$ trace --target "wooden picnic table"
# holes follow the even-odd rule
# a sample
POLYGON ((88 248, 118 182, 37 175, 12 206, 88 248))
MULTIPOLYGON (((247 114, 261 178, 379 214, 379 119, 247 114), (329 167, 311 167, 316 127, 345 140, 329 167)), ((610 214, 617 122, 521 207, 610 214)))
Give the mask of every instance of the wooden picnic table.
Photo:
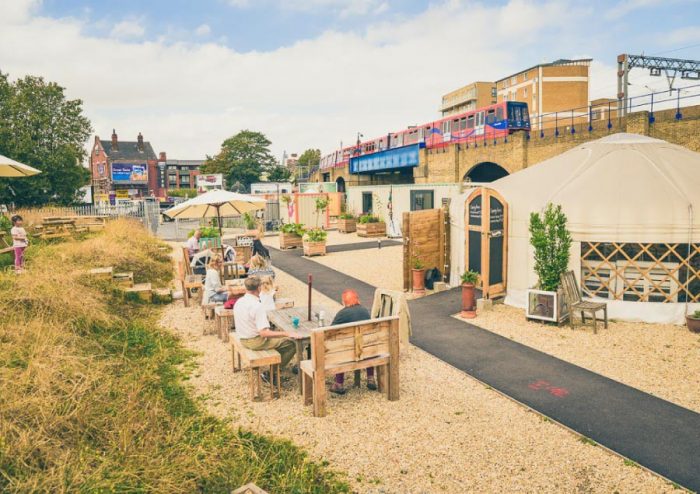
MULTIPOLYGON (((312 330, 319 327, 318 315, 321 310, 325 313, 323 326, 329 326, 336 315, 337 311, 324 306, 313 306, 312 308, 312 320, 308 321, 308 306, 304 306, 282 309, 268 312, 267 316, 270 323, 280 330, 288 332, 301 334, 303 338, 293 340, 296 346, 295 364, 299 367, 304 357, 304 349, 310 345, 310 338, 312 330), (299 317, 299 327, 295 328, 292 321, 294 317, 299 317)), ((302 373, 299 369, 298 378, 298 383, 299 393, 302 394, 302 373)))

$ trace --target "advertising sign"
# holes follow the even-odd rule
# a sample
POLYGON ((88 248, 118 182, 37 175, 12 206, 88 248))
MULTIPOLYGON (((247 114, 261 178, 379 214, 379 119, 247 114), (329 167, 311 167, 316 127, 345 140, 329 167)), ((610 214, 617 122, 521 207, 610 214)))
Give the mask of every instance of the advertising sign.
POLYGON ((129 191, 127 190, 117 190, 116 193, 116 198, 123 199, 128 199, 129 197, 129 191))
POLYGON ((219 189, 223 189, 224 183, 223 174, 206 174, 202 175, 196 175, 196 187, 199 194, 207 192, 211 190, 219 189))
POLYGON ((146 163, 139 164, 123 163, 112 163, 112 179, 114 182, 129 183, 146 183, 148 180, 148 168, 146 163))
POLYGON ((266 194, 287 193, 291 193, 293 187, 291 183, 287 182, 265 182, 261 183, 255 183, 251 184, 251 194, 266 194))
POLYGON ((337 192, 337 182, 321 182, 317 183, 299 183, 299 192, 303 194, 304 193, 332 193, 337 192))

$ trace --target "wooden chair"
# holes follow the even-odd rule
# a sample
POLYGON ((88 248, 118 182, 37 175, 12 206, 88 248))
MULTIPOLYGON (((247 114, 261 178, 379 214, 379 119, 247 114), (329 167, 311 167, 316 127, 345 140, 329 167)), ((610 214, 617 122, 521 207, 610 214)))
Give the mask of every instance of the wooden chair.
POLYGON ((411 320, 405 293, 399 291, 377 288, 375 291, 373 303, 370 313, 372 318, 377 318, 395 316, 399 316, 399 326, 400 342, 403 344, 409 342, 409 338, 412 333, 411 320))
POLYGON ((182 288, 184 307, 189 307, 190 298, 194 297, 198 298, 202 296, 203 290, 203 282, 202 277, 198 275, 186 274, 187 270, 185 266, 189 264, 182 260, 178 262, 178 279, 180 282, 182 288))
POLYGON ((597 333, 597 323, 596 312, 603 311, 604 328, 608 329, 607 303, 601 302, 596 302, 584 301, 578 284, 575 275, 573 271, 567 271, 560 276, 561 283, 563 291, 569 305, 569 320, 572 327, 576 326, 575 323, 574 311, 580 311, 581 315, 582 323, 586 324, 586 312, 591 314, 593 323, 594 333, 597 333))
POLYGON ((261 369, 268 366, 270 370, 270 380, 269 384, 270 388, 270 399, 274 398, 275 392, 279 398, 281 392, 281 374, 280 369, 281 361, 281 357, 278 351, 274 350, 252 350, 246 347, 242 344, 239 336, 234 333, 232 339, 233 373, 238 372, 245 368, 249 371, 249 387, 251 400, 263 400, 261 376, 261 369), (273 376, 276 376, 276 386, 274 383, 273 376))
POLYGON ((311 335, 311 343, 312 359, 301 362, 300 370, 303 374, 302 387, 305 405, 313 404, 313 414, 317 417, 326 416, 326 377, 339 373, 365 369, 371 367, 377 367, 379 390, 387 393, 388 399, 394 401, 399 399, 399 317, 389 317, 315 329, 311 335))

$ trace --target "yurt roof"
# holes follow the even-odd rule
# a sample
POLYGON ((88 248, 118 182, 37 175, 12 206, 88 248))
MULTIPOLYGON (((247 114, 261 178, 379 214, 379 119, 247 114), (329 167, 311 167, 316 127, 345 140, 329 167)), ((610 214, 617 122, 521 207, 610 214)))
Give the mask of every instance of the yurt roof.
POLYGON ((572 234, 580 240, 638 242, 672 241, 687 242, 691 231, 695 242, 700 235, 700 154, 664 141, 640 135, 623 133, 612 135, 582 144, 564 153, 494 182, 489 186, 501 194, 510 207, 512 225, 516 230, 526 227, 530 212, 543 210, 548 202, 560 204, 567 215, 572 234))

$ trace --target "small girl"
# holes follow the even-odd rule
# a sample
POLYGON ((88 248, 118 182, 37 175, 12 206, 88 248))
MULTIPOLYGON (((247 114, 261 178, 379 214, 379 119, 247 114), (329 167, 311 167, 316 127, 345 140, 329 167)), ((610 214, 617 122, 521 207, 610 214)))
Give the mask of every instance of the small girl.
POLYGON ((18 273, 22 272, 24 265, 24 252, 28 244, 28 239, 27 234, 23 226, 23 220, 21 216, 16 215, 11 218, 13 226, 11 229, 11 234, 13 241, 13 245, 15 257, 15 271, 18 273))
POLYGON ((271 266, 271 263, 264 258, 259 254, 251 257, 249 265, 248 276, 257 276, 262 279, 266 277, 270 277, 274 279, 275 273, 271 266))
POLYGON ((272 278, 268 276, 261 278, 261 287, 259 296, 263 309, 267 312, 276 310, 275 300, 276 290, 273 284, 272 278))

